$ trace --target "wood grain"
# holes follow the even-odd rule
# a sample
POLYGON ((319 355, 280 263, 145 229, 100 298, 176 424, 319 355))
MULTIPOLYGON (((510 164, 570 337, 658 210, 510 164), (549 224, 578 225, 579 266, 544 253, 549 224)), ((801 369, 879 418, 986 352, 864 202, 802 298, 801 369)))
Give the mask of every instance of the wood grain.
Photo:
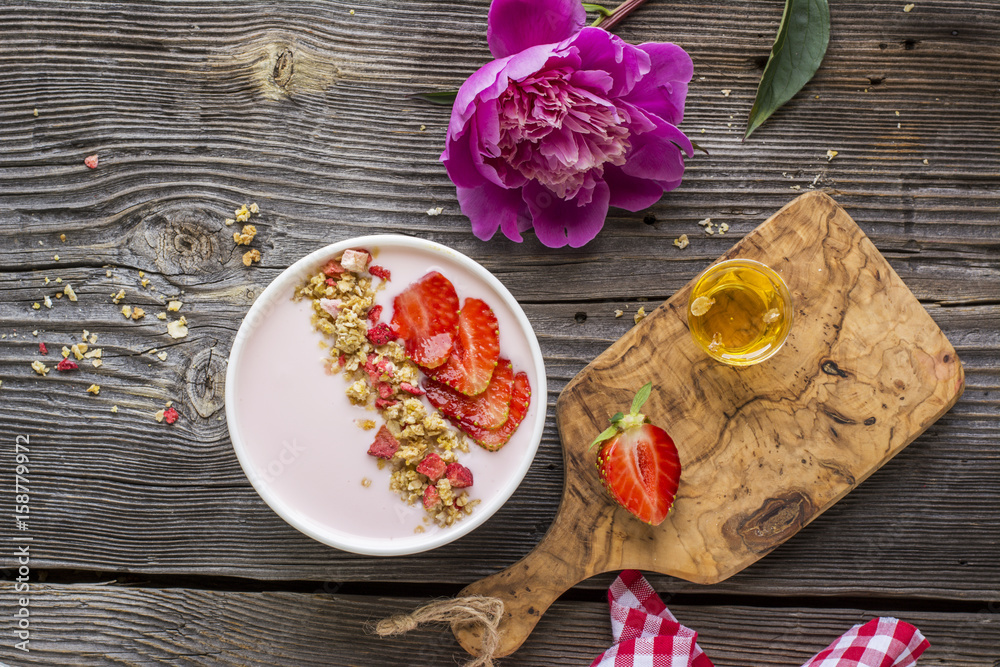
MULTIPOLYGON (((30 654, 16 650, 9 641, 0 644, 0 662, 13 665, 79 666, 175 664, 180 665, 303 665, 343 666, 404 664, 410 667, 439 667, 460 662, 463 652, 445 627, 419 628, 402 637, 381 639, 366 632, 366 627, 387 615, 410 612, 430 599, 331 594, 318 588, 315 593, 266 592, 260 593, 208 591, 184 588, 165 589, 86 584, 73 586, 37 585, 32 589, 30 654)), ((784 667, 801 664, 852 626, 879 615, 896 616, 918 626, 932 644, 920 661, 921 666, 993 667, 1000 658, 1000 608, 988 605, 963 612, 876 610, 863 607, 812 609, 791 606, 757 607, 720 601, 716 606, 675 603, 666 601, 679 620, 699 633, 699 643, 718 667, 784 667)), ((606 603, 595 602, 556 602, 522 650, 502 662, 508 667, 586 665, 612 644, 606 603)), ((6 610, 14 607, 10 584, 1 584, 0 602, 6 610)))
MULTIPOLYGON (((682 128, 711 153, 691 159, 683 185, 646 212, 613 211, 600 237, 582 250, 546 250, 530 237, 522 245, 474 240, 439 162, 449 110, 415 103, 412 92, 454 88, 490 57, 484 39, 487 0, 425 2, 251 1, 121 3, 7 0, 0 7, 0 322, 0 443, 26 433, 39 447, 33 532, 42 571, 139 572, 155 576, 220 575, 270 581, 467 583, 510 565, 536 545, 556 514, 563 468, 554 419, 555 396, 567 382, 628 329, 637 306, 655 307, 792 197, 814 185, 846 208, 951 339, 965 365, 967 390, 955 408, 882 470, 767 558, 707 590, 670 577, 652 577, 660 590, 785 595, 1000 600, 1000 487, 1000 226, 1000 116, 1000 8, 994 2, 937 0, 904 13, 900 5, 848 1, 835 6, 830 51, 815 79, 745 144, 738 140, 781 13, 780 3, 709 4, 680 0, 649 2, 617 31, 631 42, 672 40, 689 50, 696 65, 682 128), (240 473, 221 416, 222 359, 252 298, 284 267, 325 243, 368 232, 407 232, 450 245, 488 266, 522 302, 542 341, 550 383, 548 427, 535 465, 509 504, 485 526, 447 549, 398 560, 360 558, 330 550, 297 534, 266 508, 240 473), (99 333, 106 363, 73 376, 34 376, 35 330, 52 346, 78 339, 83 328, 99 333), (108 296, 125 287, 129 302, 153 311, 178 296, 192 325, 190 337, 175 342, 156 321, 126 322, 108 296), (258 222, 262 265, 246 270, 222 221, 237 205, 256 200, 265 211, 258 222), (56 290, 43 277, 72 282, 81 300, 34 312, 30 305, 56 290), (731 225, 726 237, 706 237, 695 223, 706 217, 731 225), (183 417, 172 428, 151 419, 171 399, 183 417), (684 252, 671 244, 683 232, 693 240, 684 252), (140 288, 137 270, 145 271, 156 291, 140 288), (102 160, 93 172, 81 163, 92 152, 102 160), (91 381, 103 385, 100 397, 84 393, 91 381), (148 353, 153 347, 170 353, 163 362, 148 353)), ((585 663, 592 653, 575 648, 605 618, 602 610, 573 623, 569 637, 535 634, 525 664, 585 663)), ((211 642, 197 636, 170 656, 179 662, 202 662, 211 642)), ((941 664, 988 664, 985 652, 962 654, 959 640, 941 664)), ((720 631, 725 638, 756 617, 750 612, 720 631)), ((314 665, 330 649, 302 641, 314 665)), ((605 588, 609 574, 584 581, 581 588, 605 588)), ((2 446, 0 468, 10 470, 10 448, 2 446)), ((825 610, 802 610, 802 618, 827 618, 825 610)), ((366 602, 362 612, 379 616, 380 602, 366 602)), ((386 649, 388 662, 405 662, 405 654, 386 649)), ((69 627, 79 611, 59 616, 69 627)))
MULTIPOLYGON (((568 588, 593 574, 626 568, 646 569, 704 584, 719 583, 772 551, 891 459, 955 404, 964 389, 964 373, 953 346, 849 216, 826 195, 810 192, 789 203, 723 257, 753 259, 771 266, 785 281, 792 296, 794 324, 784 348, 767 362, 739 370, 713 361, 691 340, 686 313, 693 280, 587 366, 562 390, 556 409, 566 468, 564 498, 552 527, 532 552, 508 569, 465 588, 463 594, 501 597, 506 602, 500 654, 509 654, 521 644, 546 608, 568 588), (636 389, 651 380, 655 386, 643 413, 669 430, 678 445, 683 472, 674 507, 662 525, 650 526, 635 520, 604 493, 594 467, 597 453, 587 446, 604 427, 609 414, 626 407, 636 389)), ((469 649, 477 645, 476 633, 457 627, 458 640, 469 649)))

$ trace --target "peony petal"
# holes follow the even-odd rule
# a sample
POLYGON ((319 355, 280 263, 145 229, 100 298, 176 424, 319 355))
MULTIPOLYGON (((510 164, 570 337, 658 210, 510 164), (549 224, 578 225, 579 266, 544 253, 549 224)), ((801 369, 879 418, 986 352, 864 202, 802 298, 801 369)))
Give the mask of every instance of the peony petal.
POLYGON ((493 0, 488 15, 487 38, 489 47, 495 58, 503 58, 537 45, 557 43, 567 39, 580 31, 586 20, 586 13, 580 0, 493 0))
POLYGON ((650 55, 651 69, 623 99, 659 116, 668 122, 677 125, 682 121, 688 85, 693 73, 693 64, 689 55, 679 46, 668 43, 647 43, 637 47, 650 55))
POLYGON ((592 199, 588 205, 578 206, 576 200, 562 200, 536 181, 531 181, 523 187, 523 197, 531 215, 536 235, 543 244, 549 247, 561 247, 568 244, 572 247, 581 247, 595 237, 603 226, 607 215, 609 203, 609 189, 607 184, 602 181, 595 183, 592 199))
POLYGON ((459 90, 454 103, 448 130, 449 136, 458 135, 475 112, 475 105, 481 94, 488 99, 495 99, 508 85, 507 79, 504 75, 508 63, 507 59, 490 61, 474 73, 463 83, 459 90), (494 94, 490 94, 491 88, 494 94))
POLYGON ((523 240, 518 229, 518 217, 525 215, 525 207, 520 189, 503 189, 485 180, 479 187, 473 188, 457 187, 457 197, 462 211, 470 220, 474 234, 481 240, 489 240, 500 227, 509 239, 519 242, 523 240))
POLYGON ((604 170, 604 179, 610 190, 610 206, 634 212, 648 208, 657 202, 661 198, 665 188, 660 182, 635 177, 627 174, 619 167, 612 165, 607 165, 604 170))
POLYGON ((630 44, 603 29, 589 27, 584 29, 568 43, 579 49, 581 56, 580 70, 601 70, 607 72, 614 82, 608 93, 612 97, 620 97, 626 95, 650 70, 650 56, 644 51, 630 44))
POLYGON ((630 135, 631 149, 626 157, 626 162, 622 167, 623 172, 630 176, 662 182, 672 182, 680 179, 684 171, 682 148, 689 156, 693 154, 693 148, 689 140, 678 128, 666 122, 659 122, 656 131, 630 135))
POLYGON ((474 188, 479 186, 488 179, 481 171, 474 158, 470 144, 471 129, 465 131, 456 137, 449 137, 445 149, 440 158, 445 167, 449 177, 458 188, 474 188))

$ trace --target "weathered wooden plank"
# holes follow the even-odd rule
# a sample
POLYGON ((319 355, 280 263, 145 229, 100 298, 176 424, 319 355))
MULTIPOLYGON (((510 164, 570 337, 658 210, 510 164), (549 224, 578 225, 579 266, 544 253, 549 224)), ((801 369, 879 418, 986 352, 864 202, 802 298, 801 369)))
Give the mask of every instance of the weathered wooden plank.
MULTIPOLYGON (((16 665, 145 665, 166 662, 182 665, 378 665, 403 664, 415 667, 450 664, 467 658, 446 627, 421 628, 401 637, 382 639, 365 632, 366 625, 390 614, 410 612, 428 599, 272 592, 256 593, 86 585, 67 586, 33 585, 30 595, 30 653, 14 649, 13 640, 0 644, 0 661, 16 665)), ((876 616, 896 616, 917 626, 932 643, 919 664, 959 667, 993 667, 1000 658, 1000 612, 990 604, 971 612, 867 610, 856 608, 810 609, 790 606, 769 608, 738 605, 703 606, 670 604, 679 620, 699 633, 699 643, 718 667, 799 665, 852 626, 876 616)), ((612 644, 606 604, 598 602, 557 602, 523 647, 502 663, 511 666, 585 665, 612 644)), ((10 583, 1 585, 0 596, 5 609, 16 609, 10 583)))
MULTIPOLYGON (((553 518, 561 493, 562 461, 551 416, 537 460, 510 504, 485 526, 451 546, 420 556, 386 560, 352 556, 312 542, 283 523, 254 493, 233 457, 221 411, 224 359, 242 306, 217 299, 214 287, 191 289, 183 297, 193 333, 178 344, 164 348, 164 325, 150 315, 141 324, 125 320, 106 296, 120 281, 83 296, 77 304, 57 303, 53 310, 28 311, 22 296, 0 300, 0 322, 18 324, 18 338, 3 339, 5 353, 0 359, 0 441, 9 442, 18 434, 29 434, 40 453, 32 475, 38 490, 32 525, 39 542, 37 557, 47 567, 159 573, 207 573, 267 579, 402 581, 443 577, 446 582, 467 583, 513 563, 537 543, 553 518), (84 365, 77 375, 38 377, 28 367, 42 338, 53 349, 77 339, 83 327, 97 333, 107 355, 100 370, 84 365), (174 400, 183 418, 171 428, 151 418, 168 400, 174 400), (25 313, 56 319, 38 338, 31 336, 25 313), (169 351, 166 363, 144 352, 156 347, 169 351), (91 381, 103 385, 100 397, 84 393, 91 381), (88 315, 96 300, 101 317, 88 315)), ((715 589, 763 594, 885 594, 1000 598, 1000 526, 989 518, 1000 497, 992 480, 1000 473, 1000 459, 995 444, 1000 436, 1000 309, 996 306, 933 307, 930 312, 954 343, 965 364, 968 388, 957 407, 885 468, 795 538, 749 570, 715 589)), ((530 304, 526 310, 540 336, 550 381, 549 410, 564 383, 632 325, 631 316, 641 302, 624 302, 530 304), (621 318, 614 317, 615 307, 628 312, 621 318)), ((10 294, 24 289, 9 275, 0 285, 10 294)), ((667 579, 670 590, 710 590, 667 579)), ((8 465, 12 451, 0 449, 0 465, 8 465)), ((584 586, 604 586, 598 578, 584 586)))

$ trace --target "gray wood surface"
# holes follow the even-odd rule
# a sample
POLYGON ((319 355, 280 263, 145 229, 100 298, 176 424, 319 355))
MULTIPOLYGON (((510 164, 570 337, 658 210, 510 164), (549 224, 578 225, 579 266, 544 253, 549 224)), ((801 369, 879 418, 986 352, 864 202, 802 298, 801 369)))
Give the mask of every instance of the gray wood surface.
MULTIPOLYGON (((180 665, 291 665, 364 666, 397 664, 418 667, 453 665, 467 656, 445 626, 424 626, 402 637, 378 638, 368 629, 385 615, 408 613, 430 599, 289 592, 239 593, 184 589, 121 588, 108 585, 42 586, 35 589, 33 614, 39 628, 28 655, 19 656, 15 665, 143 665, 165 663, 180 665)), ((680 622, 698 631, 700 645, 717 667, 787 667, 800 664, 822 650, 846 630, 875 616, 894 616, 918 626, 932 644, 918 664, 922 666, 993 667, 1000 638, 1000 606, 957 612, 806 608, 783 606, 763 608, 735 604, 707 605, 672 604, 671 609, 680 622)), ((612 644, 607 604, 598 602, 559 602, 546 614, 521 650, 500 662, 505 667, 587 665, 612 644)))
MULTIPOLYGON (((7 489, 16 435, 31 437, 33 568, 83 582, 130 571, 157 581, 144 589, 54 587, 34 599, 52 610, 49 664, 111 664, 149 664, 171 655, 180 663, 283 664, 386 664, 404 661, 408 644, 365 640, 352 622, 420 602, 363 595, 338 603, 334 620, 310 620, 314 634, 288 630, 298 593, 233 593, 201 578, 205 590, 191 589, 189 576, 237 576, 262 589, 355 582, 383 583, 403 597, 413 582, 454 589, 517 561, 538 541, 555 515, 563 470, 551 412, 562 385, 628 329, 638 306, 654 307, 781 206, 814 183, 847 208, 949 337, 965 365, 967 390, 954 409, 884 468, 772 555, 727 582, 708 588, 653 576, 660 591, 719 594, 730 617, 693 609, 691 627, 714 637, 719 664, 795 664, 858 618, 856 599, 892 599, 887 610, 937 600, 943 610, 913 617, 943 635, 934 664, 1000 665, 995 613, 978 644, 966 642, 969 615, 1000 600, 1000 5, 995 2, 917 1, 911 13, 900 3, 835 2, 829 53, 814 81, 744 144, 741 131, 781 13, 781 2, 707 3, 652 0, 615 31, 630 42, 674 41, 691 52, 695 66, 683 129, 711 154, 692 158, 683 185, 645 213, 613 211, 601 236, 580 251, 473 238, 439 162, 449 111, 409 99, 413 92, 454 88, 490 57, 485 44, 486 2, 183 2, 142 3, 0 0, 0 473, 7 489), (242 315, 267 283, 298 257, 329 242, 371 232, 404 232, 448 244, 491 268, 524 306, 540 338, 549 376, 549 420, 537 460, 512 501, 475 533, 430 554, 389 560, 354 556, 312 542, 283 523, 255 494, 235 461, 222 415, 225 360, 242 315), (784 596, 795 596, 794 617, 811 641, 790 640, 776 660, 737 654, 784 596), (35 376, 32 359, 55 364, 60 346, 79 339, 83 329, 97 333, 105 365, 70 375, 35 376), (261 265, 245 268, 222 220, 249 201, 259 202, 261 265), (182 299, 191 335, 173 341, 155 315, 169 298, 182 299), (127 322, 109 296, 120 289, 149 315, 127 322), (706 217, 731 225, 728 235, 706 237, 695 222, 706 217), (183 416, 173 427, 152 420, 169 399, 183 416), (79 300, 55 299, 57 277, 73 285, 79 300), (684 232, 693 242, 681 252, 671 242, 684 232), (101 157, 96 171, 82 164, 94 152, 101 157), (39 339, 53 350, 46 359, 36 354, 39 339), (31 309, 48 294, 54 308, 31 309), (140 269, 153 289, 140 287, 140 269)), ((566 600, 540 627, 517 664, 586 664, 607 640, 603 605, 566 600)), ((0 661, 21 664, 4 639, 0 661)), ((0 568, 15 565, 13 551, 2 547, 0 568)), ((2 519, 0 544, 14 534, 11 520, 2 519)), ((611 577, 597 577, 580 588, 603 589, 611 577)))

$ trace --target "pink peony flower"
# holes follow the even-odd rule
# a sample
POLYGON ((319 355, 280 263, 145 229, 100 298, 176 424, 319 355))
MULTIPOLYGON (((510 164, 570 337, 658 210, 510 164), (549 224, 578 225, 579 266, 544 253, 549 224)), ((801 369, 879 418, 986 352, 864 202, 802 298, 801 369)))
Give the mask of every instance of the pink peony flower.
POLYGON ((579 247, 593 239, 602 227, 610 206, 636 211, 649 207, 680 184, 684 169, 682 150, 692 156, 692 144, 679 129, 693 65, 686 51, 670 43, 629 44, 601 28, 584 27, 586 16, 580 0, 493 0, 488 17, 487 43, 496 59, 479 69, 462 86, 455 101, 441 159, 457 189, 457 198, 477 237, 486 241, 500 229, 508 238, 521 242, 521 232, 533 227, 540 242, 551 247, 579 247))

